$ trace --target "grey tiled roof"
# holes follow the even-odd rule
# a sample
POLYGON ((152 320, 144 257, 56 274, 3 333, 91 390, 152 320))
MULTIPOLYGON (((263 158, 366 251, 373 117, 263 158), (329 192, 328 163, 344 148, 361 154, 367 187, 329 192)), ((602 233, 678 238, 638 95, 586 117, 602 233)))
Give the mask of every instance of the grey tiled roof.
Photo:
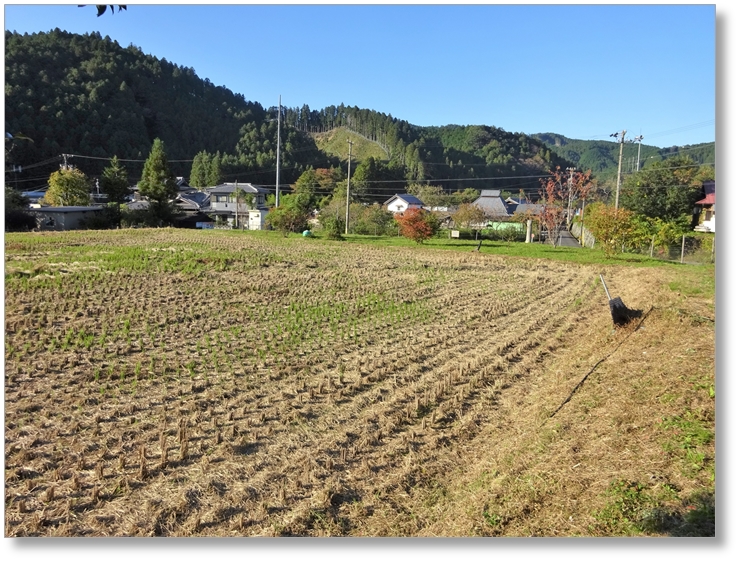
POLYGON ((522 214, 528 212, 530 212, 535 215, 539 214, 544 209, 544 205, 540 204, 535 204, 525 203, 517 206, 514 212, 516 214, 522 214))
POLYGON ((188 193, 184 193, 180 194, 178 198, 187 204, 192 204, 200 208, 207 206, 209 206, 210 198, 210 194, 198 191, 188 193))
POLYGON ((499 196, 500 191, 483 190, 480 197, 473 202, 472 204, 482 209, 487 216, 510 216, 508 209, 502 198, 499 196), (489 195, 489 193, 498 193, 498 196, 489 195))
POLYGON ((257 194, 260 193, 265 194, 269 193, 269 190, 260 187, 256 187, 250 183, 225 183, 212 188, 208 189, 209 193, 222 194, 233 193, 237 188, 242 190, 247 193, 257 194))

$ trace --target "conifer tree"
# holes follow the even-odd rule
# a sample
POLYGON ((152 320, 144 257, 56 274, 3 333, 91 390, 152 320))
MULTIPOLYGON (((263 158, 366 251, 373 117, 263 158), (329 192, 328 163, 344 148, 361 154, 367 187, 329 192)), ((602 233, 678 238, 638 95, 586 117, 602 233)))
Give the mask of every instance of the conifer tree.
POLYGON ((127 172, 115 155, 111 160, 109 166, 104 169, 101 179, 101 185, 103 192, 107 194, 109 201, 120 204, 124 202, 126 197, 129 193, 129 189, 127 172))
POLYGON ((165 150, 164 143, 157 137, 152 146, 150 154, 145 163, 141 179, 139 183, 139 190, 140 194, 159 204, 165 203, 170 199, 175 197, 177 193, 177 187, 175 178, 169 167, 168 161, 165 150))
POLYGON ((210 162, 207 178, 207 182, 209 186, 215 186, 220 184, 222 179, 221 172, 221 157, 220 152, 216 152, 216 153, 212 158, 210 162))
POLYGON ((190 185, 197 188, 201 189, 208 186, 211 161, 207 151, 200 151, 194 158, 191 170, 190 179, 190 185))

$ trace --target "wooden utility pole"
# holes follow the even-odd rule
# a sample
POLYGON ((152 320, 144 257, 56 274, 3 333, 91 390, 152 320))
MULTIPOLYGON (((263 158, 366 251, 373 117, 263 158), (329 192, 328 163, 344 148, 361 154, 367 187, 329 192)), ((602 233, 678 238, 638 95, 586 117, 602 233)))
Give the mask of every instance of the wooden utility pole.
POLYGON ((572 185, 573 173, 576 168, 566 168, 567 171, 569 171, 568 190, 568 196, 567 219, 567 227, 569 231, 571 215, 572 190, 572 185))
POLYGON ((353 142, 347 138, 349 145, 348 171, 347 178, 347 198, 346 203, 345 226, 345 234, 348 234, 349 215, 350 193, 350 184, 351 162, 352 150, 353 142))

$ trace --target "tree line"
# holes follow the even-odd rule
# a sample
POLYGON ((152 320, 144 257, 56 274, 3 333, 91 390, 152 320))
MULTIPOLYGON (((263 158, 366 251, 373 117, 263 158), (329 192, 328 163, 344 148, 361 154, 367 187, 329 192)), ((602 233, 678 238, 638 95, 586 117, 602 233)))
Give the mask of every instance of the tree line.
MULTIPOLYGON (((217 157, 223 179, 269 184, 275 175, 277 150, 277 107, 266 108, 196 75, 194 69, 148 55, 132 44, 126 47, 96 32, 80 35, 55 29, 47 33, 22 34, 6 31, 6 132, 22 133, 34 140, 15 149, 11 165, 25 167, 49 160, 48 171, 55 166, 61 153, 86 157, 75 162, 93 176, 98 176, 113 155, 126 162, 133 181, 143 172, 143 162, 156 137, 166 142, 174 175, 188 177, 196 154, 206 152, 210 160, 217 157)), ((476 182, 476 187, 505 187, 524 181, 516 179, 543 172, 549 165, 566 163, 540 141, 493 127, 420 127, 377 111, 339 104, 320 109, 282 107, 281 175, 286 183, 293 183, 307 168, 346 167, 346 163, 319 151, 310 133, 342 126, 382 146, 388 159, 376 162, 382 176, 414 182, 444 182, 444 188, 455 190, 469 187, 468 180, 492 179, 476 182)))

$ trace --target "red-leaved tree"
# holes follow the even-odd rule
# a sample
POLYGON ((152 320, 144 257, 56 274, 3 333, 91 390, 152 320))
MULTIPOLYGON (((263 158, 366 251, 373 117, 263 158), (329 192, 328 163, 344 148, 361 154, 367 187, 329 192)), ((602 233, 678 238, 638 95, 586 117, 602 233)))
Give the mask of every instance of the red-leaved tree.
POLYGON ((592 186, 591 177, 591 172, 563 171, 557 166, 547 179, 540 180, 542 187, 540 192, 542 208, 538 218, 542 227, 546 232, 548 241, 556 247, 560 234, 568 226, 567 221, 572 210, 572 202, 578 199, 584 199, 588 194, 592 186))
POLYGON ((419 244, 432 237, 438 230, 439 224, 435 215, 422 209, 412 208, 401 214, 395 214, 395 219, 399 226, 401 235, 414 241, 419 244))

